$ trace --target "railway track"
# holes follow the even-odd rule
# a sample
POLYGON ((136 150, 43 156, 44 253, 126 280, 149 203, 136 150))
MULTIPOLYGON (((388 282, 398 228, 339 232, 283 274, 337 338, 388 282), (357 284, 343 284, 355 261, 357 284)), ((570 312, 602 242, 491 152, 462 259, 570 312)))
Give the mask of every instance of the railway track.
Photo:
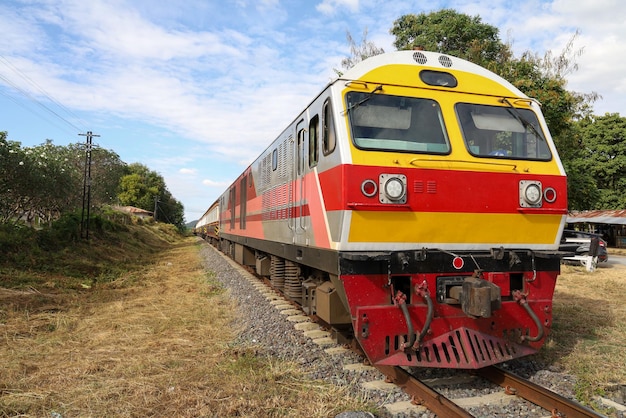
MULTIPOLYGON (((472 371, 473 378, 481 377, 502 387, 508 396, 524 399, 540 407, 547 412, 541 416, 551 416, 555 418, 590 417, 602 417, 604 416, 580 404, 498 367, 493 366, 472 371)), ((438 385, 434 382, 421 380, 400 367, 388 366, 377 366, 373 367, 387 377, 387 381, 401 388, 411 399, 413 404, 420 405, 440 417, 474 417, 465 405, 474 403, 467 398, 457 400, 453 394, 450 399, 432 387, 438 385)), ((212 249, 232 266, 236 268, 247 281, 252 284, 257 291, 267 295, 268 302, 276 309, 293 314, 297 311, 294 302, 283 296, 269 285, 269 283, 236 263, 217 250, 212 249)), ((345 341, 336 341, 343 336, 335 332, 317 331, 308 331, 314 335, 319 335, 323 332, 326 340, 333 339, 336 345, 345 345, 345 341)), ((351 344, 350 349, 362 357, 363 353, 351 344)), ((309 321, 316 318, 307 315, 299 309, 301 316, 306 316, 309 321)), ((311 327, 302 327, 294 326, 294 329, 311 330, 311 327)), ((327 328, 322 323, 316 330, 327 328)), ((410 411, 407 416, 415 416, 410 411)), ((310 335, 311 340, 316 338, 310 335)), ((466 383, 471 386, 475 383, 466 383)))
POLYGON ((479 375, 505 388, 510 393, 523 398, 551 412, 553 417, 602 417, 604 416, 572 400, 566 398, 552 391, 495 366, 491 366, 476 370, 479 375))
MULTIPOLYGON (((600 418, 604 416, 572 400, 566 398, 550 390, 495 366, 475 370, 476 374, 504 388, 507 394, 520 397, 546 410, 555 418, 600 418)), ((474 417, 471 413, 457 404, 453 399, 447 398, 425 383, 412 375, 401 367, 387 366, 375 366, 379 371, 388 377, 390 381, 399 386, 412 398, 413 402, 424 406, 429 410, 441 417, 474 417)))
POLYGON ((423 382, 416 378, 400 367, 392 366, 375 366, 379 371, 388 377, 390 381, 401 387, 412 398, 412 402, 423 405, 428 409, 441 417, 471 417, 474 416, 459 406, 450 399, 442 395, 423 382))

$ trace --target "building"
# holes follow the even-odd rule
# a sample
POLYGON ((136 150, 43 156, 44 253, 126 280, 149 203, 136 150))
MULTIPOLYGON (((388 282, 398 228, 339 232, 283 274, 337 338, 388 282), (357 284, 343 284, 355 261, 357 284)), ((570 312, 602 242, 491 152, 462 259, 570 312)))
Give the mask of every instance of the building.
POLYGON ((626 210, 593 210, 589 211, 572 212, 568 215, 567 220, 568 228, 583 231, 601 234, 610 246, 618 248, 626 248, 626 210))
POLYGON ((120 212, 127 213, 142 219, 152 218, 153 216, 153 212, 138 208, 131 206, 113 206, 113 209, 120 212))

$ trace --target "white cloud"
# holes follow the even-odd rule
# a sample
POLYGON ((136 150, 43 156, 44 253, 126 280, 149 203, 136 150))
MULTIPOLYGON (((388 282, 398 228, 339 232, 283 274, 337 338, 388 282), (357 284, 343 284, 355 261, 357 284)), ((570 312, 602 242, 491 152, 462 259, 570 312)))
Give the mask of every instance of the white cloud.
POLYGON ((347 8, 351 12, 357 12, 359 8, 359 0, 324 0, 315 7, 320 12, 326 15, 334 15, 339 9, 343 8, 347 8))
POLYGON ((208 179, 204 179, 202 182, 203 185, 210 187, 218 188, 222 189, 229 186, 232 182, 233 181, 216 181, 208 179))

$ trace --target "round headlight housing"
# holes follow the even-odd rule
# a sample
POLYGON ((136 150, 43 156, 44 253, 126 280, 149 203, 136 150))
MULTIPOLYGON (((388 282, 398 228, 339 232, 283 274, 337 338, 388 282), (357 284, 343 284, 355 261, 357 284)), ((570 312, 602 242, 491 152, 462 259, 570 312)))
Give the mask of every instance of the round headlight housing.
POLYGON ((391 200, 397 200, 401 199, 404 194, 404 185, 400 179, 394 177, 387 180, 384 187, 385 193, 387 198, 391 200))
POLYGON ((401 204, 406 203, 407 195, 407 181, 405 175, 397 174, 381 174, 379 177, 379 188, 380 190, 379 199, 381 203, 394 204, 401 204))
POLYGON ((520 196, 520 207, 541 207, 543 194, 541 182, 537 181, 520 181, 519 188, 520 196))
POLYGON ((535 184, 531 184, 526 187, 524 194, 525 199, 528 203, 532 205, 536 205, 540 200, 542 195, 539 186, 535 184))

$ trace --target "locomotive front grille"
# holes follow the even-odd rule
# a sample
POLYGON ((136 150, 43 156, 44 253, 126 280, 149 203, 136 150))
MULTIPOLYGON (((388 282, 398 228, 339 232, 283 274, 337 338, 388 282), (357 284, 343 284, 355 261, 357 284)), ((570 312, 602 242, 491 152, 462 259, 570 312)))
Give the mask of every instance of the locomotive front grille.
POLYGON ((401 342, 405 340, 406 336, 387 337, 386 351, 389 356, 376 363, 379 364, 399 364, 409 366, 476 369, 499 363, 535 353, 535 349, 466 328, 461 328, 450 332, 435 339, 424 343, 415 351, 410 350, 406 352, 400 349, 401 342))

